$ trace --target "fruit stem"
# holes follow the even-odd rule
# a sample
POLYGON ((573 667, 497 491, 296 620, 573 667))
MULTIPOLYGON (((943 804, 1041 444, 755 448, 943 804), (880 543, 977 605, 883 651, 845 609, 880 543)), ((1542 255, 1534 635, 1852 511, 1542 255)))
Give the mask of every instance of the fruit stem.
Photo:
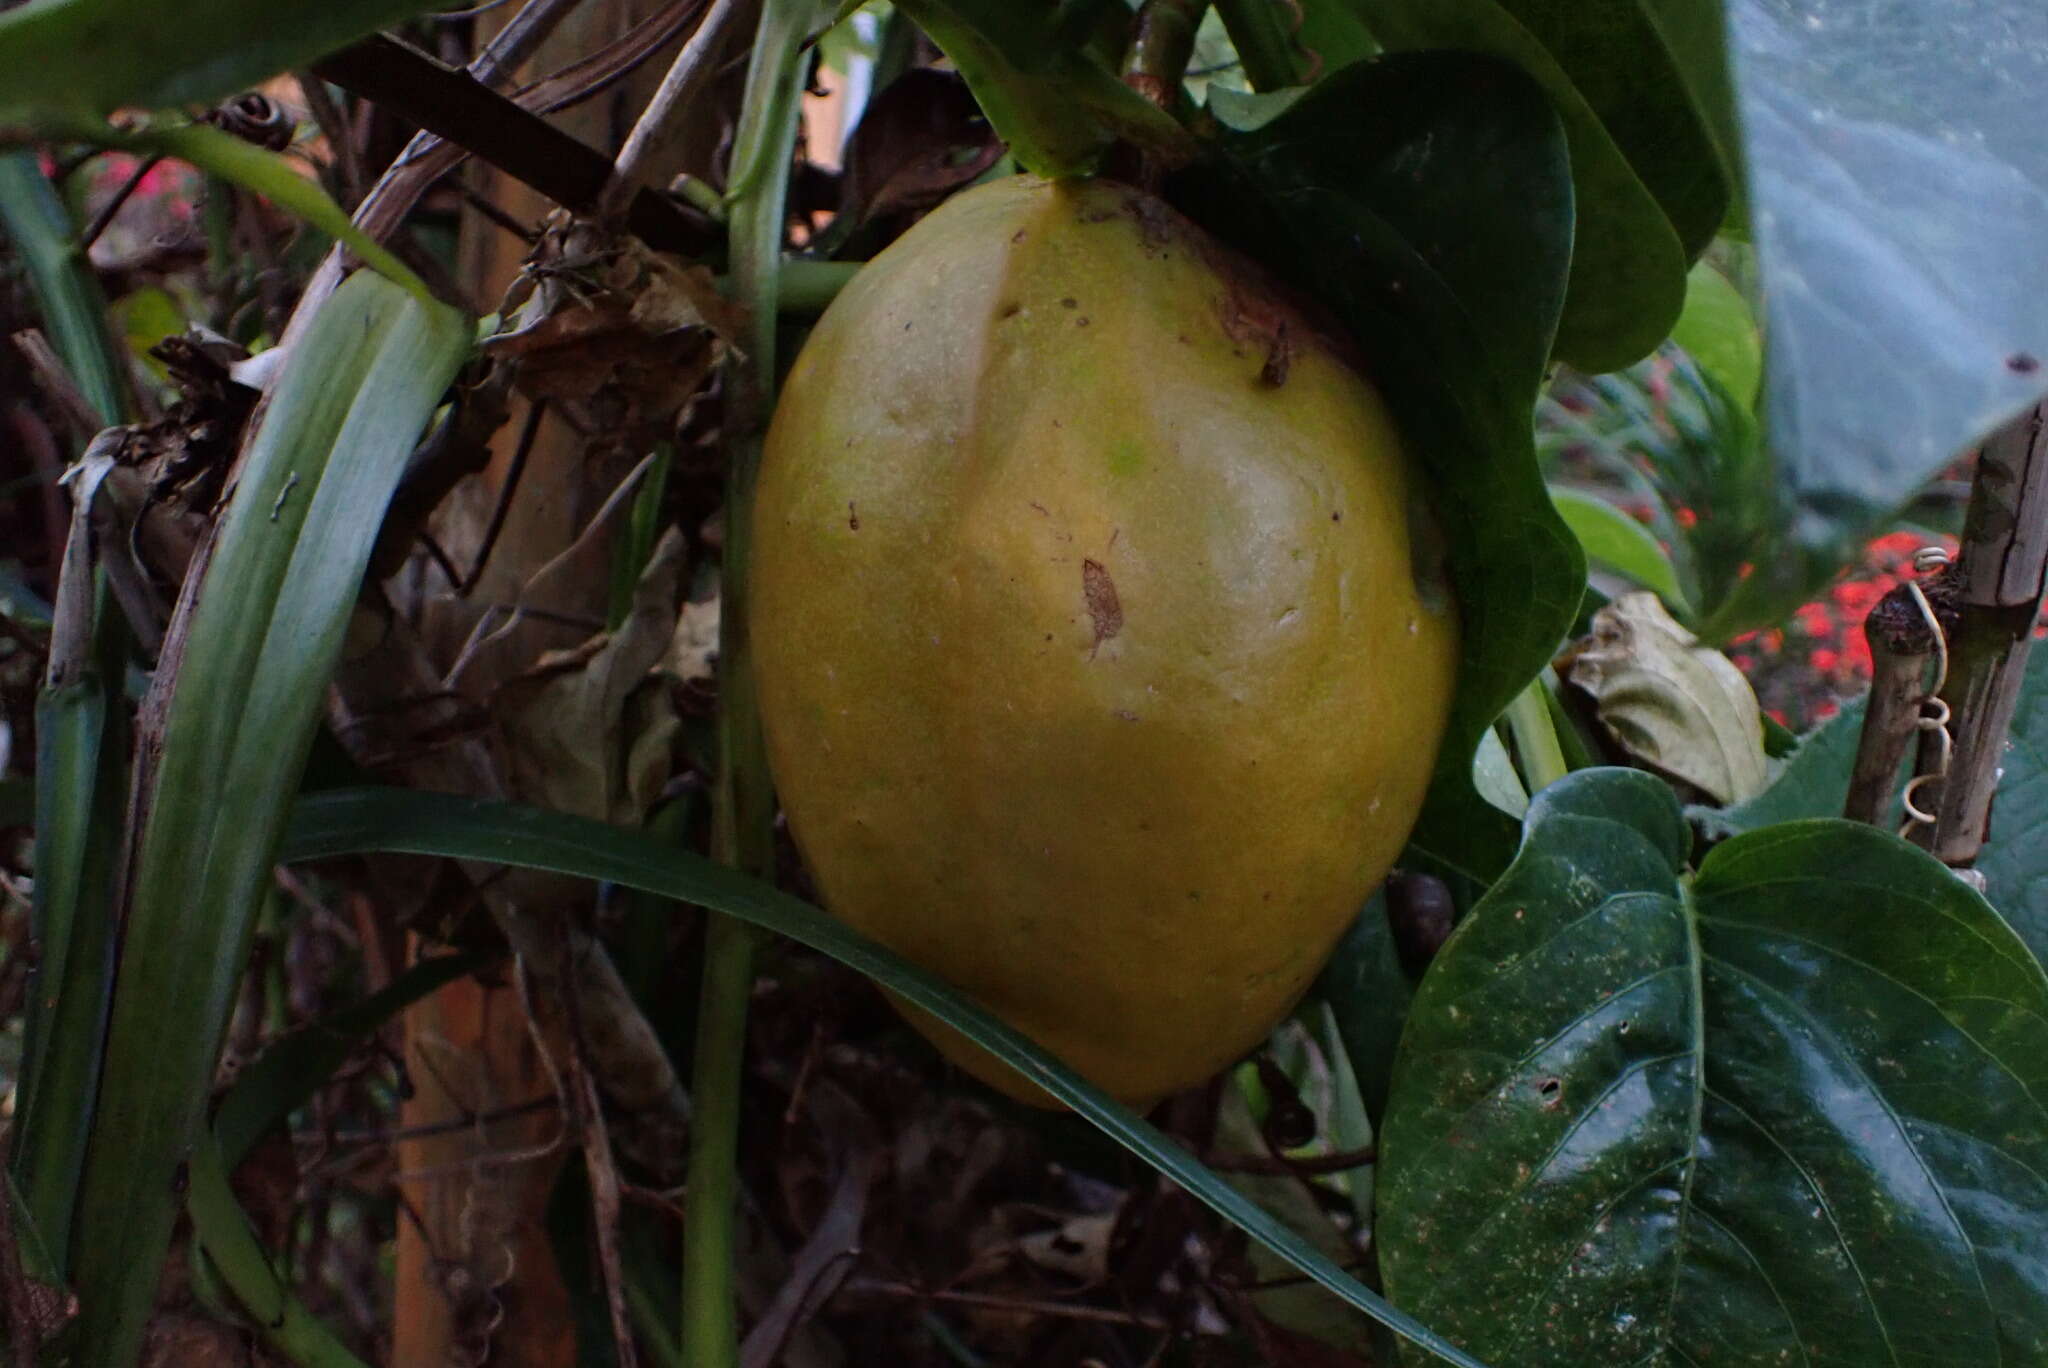
POLYGON ((1539 674, 1509 706, 1506 714, 1526 788, 1532 797, 1550 784, 1564 777, 1570 770, 1550 714, 1545 682, 1539 674))
MULTIPOLYGON (((749 317, 749 342, 728 361, 727 450, 719 653, 718 777, 713 795, 713 855, 743 872, 768 875, 773 865, 773 799, 759 717, 748 628, 748 563, 755 478, 776 381, 776 329, 787 184, 804 73, 803 52, 819 7, 817 0, 765 0, 757 30, 731 162, 743 172, 728 196, 732 284, 749 317)), ((742 923, 713 913, 708 920, 693 1068, 691 1145, 686 1178, 681 1340, 684 1359, 696 1368, 733 1368, 739 1357, 733 1269, 737 1139, 747 1014, 757 933, 742 923)))
POLYGON ((1125 83, 1159 108, 1175 114, 1188 102, 1183 83, 1208 0, 1145 0, 1137 15, 1136 36, 1123 73, 1125 83))

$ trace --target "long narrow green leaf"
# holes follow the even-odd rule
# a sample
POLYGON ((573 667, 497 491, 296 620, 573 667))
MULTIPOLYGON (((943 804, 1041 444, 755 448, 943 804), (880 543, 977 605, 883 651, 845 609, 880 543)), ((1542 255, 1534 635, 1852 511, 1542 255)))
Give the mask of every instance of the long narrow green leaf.
POLYGON ((123 1368, 137 1353, 175 1213, 174 1171, 200 1137, 206 1094, 278 840, 312 740, 320 706, 386 505, 415 442, 467 350, 471 331, 459 314, 420 302, 376 275, 359 271, 326 303, 289 359, 255 435, 197 602, 183 618, 182 664, 171 687, 154 775, 144 799, 99 1110, 87 1156, 75 1283, 85 1310, 84 1362, 123 1368))
MULTIPOLYGON (((107 303, 68 212, 40 168, 34 151, 0 153, 0 223, 33 284, 44 326, 57 353, 103 423, 121 422, 127 406, 120 351, 108 322, 107 303)), ((16 73, 0 60, 11 84, 16 73)))
POLYGON ((137 152, 177 158, 260 195, 349 247, 367 263, 426 303, 432 296, 418 276, 389 251, 354 226, 350 218, 316 181, 298 172, 286 158, 206 124, 151 128, 104 138, 113 145, 137 152))
MULTIPOLYGON (((130 644, 125 622, 110 601, 91 546, 90 515, 97 484, 110 462, 103 458, 71 485, 76 507, 62 562, 48 676, 37 700, 36 871, 31 925, 41 953, 25 1008, 25 1034, 7 1166, 60 1278, 69 1266, 71 1222, 99 1073, 106 990, 111 976, 111 927, 126 786, 128 721, 122 687, 130 644)), ((123 356, 108 322, 106 301, 68 213, 30 152, 0 155, 0 220, 33 285, 45 328, 67 370, 103 423, 120 422, 128 403, 123 356)))
POLYGON ((93 567, 68 555, 64 573, 93 604, 96 625, 78 673, 49 681, 37 700, 36 871, 31 921, 41 953, 31 984, 8 1166, 60 1271, 70 1266, 72 1219, 100 1070, 107 992, 112 976, 112 922, 126 795, 129 722, 119 683, 129 644, 124 620, 102 585, 95 596, 93 567))
POLYGON ((722 912, 793 939, 856 969, 911 1004, 934 1014, 1085 1117, 1123 1146, 1357 1309, 1460 1368, 1484 1368, 1478 1361, 1369 1290, 1131 1111, 1073 1073, 1038 1045, 923 971, 806 903, 699 856, 673 849, 641 833, 520 805, 400 790, 332 790, 301 799, 279 858, 289 861, 379 851, 413 853, 507 864, 605 881, 722 912))
POLYGON ((159 108, 217 100, 279 72, 305 64, 360 37, 434 7, 423 0, 325 0, 318 4, 274 4, 259 0, 188 0, 175 4, 137 3, 133 0, 32 0, 0 17, 0 69, 7 73, 4 94, 0 94, 0 123, 43 109, 102 115, 127 107, 159 108))
POLYGON ((187 1207, 196 1234, 229 1289, 243 1305, 267 1342, 303 1368, 365 1368, 362 1361, 349 1352, 279 1279, 234 1195, 217 1141, 207 1135, 194 1147, 189 1161, 187 1207))
POLYGON ((469 955, 445 955, 417 962, 380 991, 272 1043, 250 1066, 241 1071, 215 1111, 213 1127, 225 1165, 231 1170, 245 1157, 265 1131, 305 1104, 374 1030, 410 1004, 477 967, 479 960, 469 955))

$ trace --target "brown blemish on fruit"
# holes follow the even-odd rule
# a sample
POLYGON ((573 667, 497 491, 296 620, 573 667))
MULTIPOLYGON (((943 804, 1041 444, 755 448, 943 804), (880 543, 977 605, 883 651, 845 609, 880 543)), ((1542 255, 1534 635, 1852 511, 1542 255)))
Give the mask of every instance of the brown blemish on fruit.
POLYGON ((1166 203, 1147 195, 1131 195, 1125 201, 1126 207, 1139 229, 1143 247, 1149 256, 1158 256, 1162 249, 1173 244, 1183 222, 1166 203))
POLYGON ((1110 575, 1100 563, 1092 559, 1083 559, 1082 576, 1084 600, 1092 622, 1093 636, 1090 658, 1094 658, 1103 642, 1116 637, 1122 629, 1124 618, 1118 595, 1110 575))
POLYGON ((1257 291, 1244 289, 1234 282, 1218 305, 1224 330, 1234 343, 1256 346, 1264 349, 1266 357, 1260 372, 1260 383, 1277 388, 1284 385, 1290 370, 1294 349, 1289 311, 1257 291))
POLYGON ((848 504, 849 515, 848 520, 849 531, 858 532, 860 525, 854 502, 849 499, 848 504))
POLYGON ((1078 303, 1076 299, 1072 297, 1065 297, 1060 300, 1061 306, 1068 309, 1074 309, 1078 307, 1078 303))
POLYGON ((1008 319, 1017 315, 1022 311, 1021 303, 1011 302, 1002 309, 999 316, 1004 319, 1008 319))

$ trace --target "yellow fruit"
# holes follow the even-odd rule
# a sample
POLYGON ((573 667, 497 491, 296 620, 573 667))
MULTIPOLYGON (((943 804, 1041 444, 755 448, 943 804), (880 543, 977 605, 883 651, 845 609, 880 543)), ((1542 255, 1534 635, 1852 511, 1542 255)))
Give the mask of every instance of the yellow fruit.
MULTIPOLYGON (((767 441, 755 513, 753 638, 773 772, 793 830, 830 912, 967 992, 1114 1095, 1139 1104, 1201 1081, 1254 1047, 1293 1005, 1404 843, 1424 795, 1452 695, 1457 629, 1446 593, 1410 552, 1415 499, 1405 459, 1380 399, 1303 317, 1211 239, 1159 202, 1121 185, 1016 178, 955 196, 862 271, 822 318, 791 371, 767 441)), ((913 1017, 951 1058, 1017 1096, 1043 1095, 945 1027, 913 1017)))

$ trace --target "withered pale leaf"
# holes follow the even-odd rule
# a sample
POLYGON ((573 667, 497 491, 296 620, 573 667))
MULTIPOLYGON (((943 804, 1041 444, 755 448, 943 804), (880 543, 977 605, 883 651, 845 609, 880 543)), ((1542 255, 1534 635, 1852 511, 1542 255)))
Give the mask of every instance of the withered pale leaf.
POLYGON ((490 709, 498 717, 517 796, 542 807, 637 827, 669 775, 673 739, 679 726, 664 687, 648 678, 661 661, 675 629, 675 601, 685 541, 671 528, 660 541, 637 587, 632 609, 616 631, 600 634, 567 651, 550 652, 493 692, 490 709))
POLYGON ((1745 677, 1723 654, 1705 646, 1673 620, 1653 593, 1637 592, 1621 596, 1594 614, 1590 640, 1581 647, 1571 668, 1571 681, 1595 698, 1600 721, 1619 744, 1642 763, 1696 787, 1721 804, 1739 801, 1761 790, 1768 776, 1759 705, 1745 677))

